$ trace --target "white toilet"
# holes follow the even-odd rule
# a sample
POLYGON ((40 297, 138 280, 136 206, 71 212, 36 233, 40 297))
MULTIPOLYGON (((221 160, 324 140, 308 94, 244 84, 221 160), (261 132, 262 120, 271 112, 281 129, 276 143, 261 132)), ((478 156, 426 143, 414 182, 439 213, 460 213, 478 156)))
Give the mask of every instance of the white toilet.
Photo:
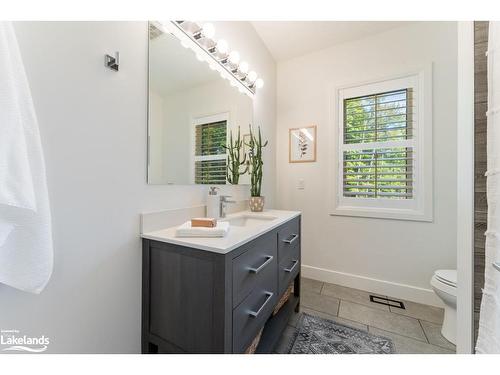
POLYGON ((430 283, 437 296, 444 302, 445 306, 444 319, 441 332, 444 337, 449 341, 454 344, 456 343, 456 317, 457 285, 457 270, 436 270, 430 283))

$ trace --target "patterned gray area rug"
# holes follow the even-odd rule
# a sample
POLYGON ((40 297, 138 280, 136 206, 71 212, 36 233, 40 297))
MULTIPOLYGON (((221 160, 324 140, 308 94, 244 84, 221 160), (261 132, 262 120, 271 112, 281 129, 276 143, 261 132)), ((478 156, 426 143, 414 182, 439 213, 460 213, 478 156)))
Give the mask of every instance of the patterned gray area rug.
POLYGON ((371 334, 362 330, 337 323, 333 321, 302 313, 298 321, 296 330, 290 343, 289 350, 289 354, 390 354, 395 352, 393 343, 390 339, 380 336, 371 334))

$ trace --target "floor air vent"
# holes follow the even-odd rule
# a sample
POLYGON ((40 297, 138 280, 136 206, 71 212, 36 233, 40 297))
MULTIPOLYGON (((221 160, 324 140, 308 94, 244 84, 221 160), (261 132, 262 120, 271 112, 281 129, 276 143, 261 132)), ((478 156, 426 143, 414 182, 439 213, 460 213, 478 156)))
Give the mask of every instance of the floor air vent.
POLYGON ((405 304, 401 301, 395 300, 384 297, 370 295, 370 300, 371 302, 389 306, 392 307, 403 309, 405 309, 405 304))

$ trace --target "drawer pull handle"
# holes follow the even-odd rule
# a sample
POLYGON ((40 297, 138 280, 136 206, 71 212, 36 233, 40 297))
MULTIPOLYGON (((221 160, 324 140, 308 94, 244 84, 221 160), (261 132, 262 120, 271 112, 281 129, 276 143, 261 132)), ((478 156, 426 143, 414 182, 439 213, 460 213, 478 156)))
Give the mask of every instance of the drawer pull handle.
POLYGON ((295 268, 299 262, 298 260, 293 260, 293 265, 289 268, 285 268, 284 271, 288 273, 291 273, 295 268))
POLYGON ((249 311, 249 316, 252 317, 258 317, 258 316, 262 311, 267 304, 271 299, 273 295, 274 294, 270 292, 266 292, 266 299, 259 309, 255 312, 256 311, 249 311))
POLYGON ((284 243, 291 244, 300 236, 297 234, 293 234, 287 238, 283 240, 284 243))
POLYGON ((273 256, 266 256, 266 260, 263 264, 256 268, 251 267, 249 268, 248 269, 250 273, 254 273, 256 274, 258 273, 265 267, 273 260, 273 256))

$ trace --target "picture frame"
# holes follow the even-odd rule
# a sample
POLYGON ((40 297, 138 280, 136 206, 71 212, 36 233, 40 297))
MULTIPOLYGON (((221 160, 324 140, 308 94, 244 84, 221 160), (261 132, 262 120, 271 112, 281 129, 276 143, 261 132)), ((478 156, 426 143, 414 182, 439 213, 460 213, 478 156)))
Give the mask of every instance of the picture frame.
POLYGON ((289 163, 299 163, 316 162, 316 151, 317 129, 316 125, 311 125, 309 126, 289 129, 289 163))

